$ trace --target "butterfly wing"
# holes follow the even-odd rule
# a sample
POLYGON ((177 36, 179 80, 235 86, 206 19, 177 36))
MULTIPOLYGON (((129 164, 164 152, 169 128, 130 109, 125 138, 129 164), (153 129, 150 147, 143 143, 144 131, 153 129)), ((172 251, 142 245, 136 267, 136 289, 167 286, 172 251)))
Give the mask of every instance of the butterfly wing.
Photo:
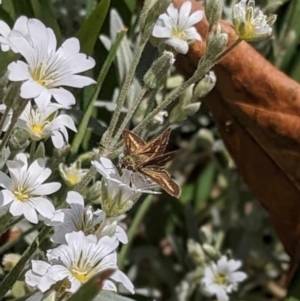
POLYGON ((164 153, 165 150, 168 143, 171 130, 169 129, 165 131, 160 135, 151 141, 147 143, 139 150, 138 154, 148 156, 149 158, 153 158, 158 156, 164 153))
POLYGON ((138 150, 144 146, 145 146, 146 143, 139 137, 135 134, 134 133, 127 130, 123 130, 122 137, 123 135, 124 147, 124 151, 125 155, 136 154, 138 150))
POLYGON ((163 168, 163 167, 177 155, 178 151, 174 151, 172 152, 166 153, 153 158, 151 158, 140 164, 139 168, 141 168, 155 166, 163 168))
POLYGON ((141 173, 148 177, 156 183, 164 190, 170 195, 175 197, 179 197, 181 191, 179 186, 171 179, 167 171, 154 168, 144 168, 140 170, 141 173))

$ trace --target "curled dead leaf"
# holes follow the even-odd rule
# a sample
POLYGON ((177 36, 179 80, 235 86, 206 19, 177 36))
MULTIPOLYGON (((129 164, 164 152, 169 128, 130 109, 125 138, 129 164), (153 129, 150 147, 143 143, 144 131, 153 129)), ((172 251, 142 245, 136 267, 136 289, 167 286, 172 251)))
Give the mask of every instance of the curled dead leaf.
MULTIPOLYGON (((203 101, 211 111, 224 141, 236 163, 238 170, 253 193, 270 214, 271 221, 292 260, 292 270, 298 266, 300 254, 300 106, 300 85, 275 68, 246 42, 241 42, 238 46, 220 61, 214 68, 217 75, 217 83, 215 88, 203 101)), ((195 71, 198 62, 205 50, 205 38, 208 30, 207 20, 203 20, 196 26, 204 41, 193 43, 187 55, 177 55, 177 69, 188 77, 195 71)), ((222 31, 228 34, 230 46, 238 38, 233 28, 227 23, 222 20, 222 31)), ((192 0, 193 10, 204 9, 200 3, 192 0)), ((179 6, 187 0, 173 0, 175 6, 179 6)))

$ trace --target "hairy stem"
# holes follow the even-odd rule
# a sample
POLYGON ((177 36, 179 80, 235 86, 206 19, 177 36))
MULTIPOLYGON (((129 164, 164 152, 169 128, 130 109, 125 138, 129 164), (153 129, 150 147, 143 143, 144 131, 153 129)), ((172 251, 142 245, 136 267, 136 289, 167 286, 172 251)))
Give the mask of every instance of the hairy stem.
POLYGON ((141 39, 141 40, 134 54, 133 59, 130 69, 126 77, 120 93, 119 97, 117 101, 117 106, 114 112, 108 129, 106 134, 104 136, 103 141, 101 141, 101 144, 105 146, 106 148, 109 144, 110 139, 111 140, 121 113, 121 111, 124 105, 127 95, 129 89, 133 80, 135 73, 137 67, 141 57, 143 51, 147 42, 147 39, 141 39))
POLYGON ((14 129, 16 122, 17 124, 18 119, 23 111, 30 100, 29 99, 27 100, 22 100, 21 104, 19 105, 13 113, 10 125, 9 126, 9 127, 5 133, 0 145, 0 153, 2 150, 6 145, 9 139, 11 134, 14 129))
POLYGON ((140 94, 134 102, 132 106, 128 111, 117 132, 114 136, 111 143, 110 142, 109 148, 112 149, 116 144, 121 135, 123 130, 125 129, 127 125, 130 121, 133 115, 137 109, 145 94, 148 90, 145 86, 140 93, 140 94))

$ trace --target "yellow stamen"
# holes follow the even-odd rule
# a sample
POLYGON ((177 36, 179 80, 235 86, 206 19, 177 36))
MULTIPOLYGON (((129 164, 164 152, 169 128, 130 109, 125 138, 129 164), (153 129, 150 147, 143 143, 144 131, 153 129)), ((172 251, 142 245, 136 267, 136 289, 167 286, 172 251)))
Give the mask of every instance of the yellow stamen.
POLYGON ((227 281, 227 276, 221 273, 218 273, 215 277, 215 283, 220 284, 218 285, 223 285, 227 284, 228 280, 227 281))
POLYGON ((22 187, 19 187, 13 192, 15 196, 19 201, 24 202, 28 200, 30 196, 29 192, 26 188, 22 187))
POLYGON ((37 124, 36 124, 32 126, 32 131, 36 133, 37 134, 41 134, 43 130, 43 127, 41 125, 37 124))
POLYGON ((69 182, 71 185, 75 185, 80 181, 80 177, 76 174, 72 173, 74 174, 71 173, 69 174, 67 174, 67 178, 69 182))
POLYGON ((87 272, 81 272, 77 270, 74 270, 73 268, 72 272, 73 276, 81 283, 87 282, 85 281, 89 279, 88 278, 87 272))

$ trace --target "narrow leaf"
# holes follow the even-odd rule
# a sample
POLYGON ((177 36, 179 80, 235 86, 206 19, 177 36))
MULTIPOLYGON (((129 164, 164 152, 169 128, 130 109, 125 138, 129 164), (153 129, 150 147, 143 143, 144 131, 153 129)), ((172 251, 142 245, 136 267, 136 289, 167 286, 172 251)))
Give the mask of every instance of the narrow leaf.
POLYGON ((196 199, 196 207, 198 210, 201 209, 201 205, 209 198, 211 191, 214 179, 216 167, 215 162, 211 161, 205 168, 198 179, 196 185, 196 191, 195 195, 196 199))
POLYGON ((106 17, 110 3, 110 0, 102 0, 96 7, 90 15, 83 23, 76 35, 80 42, 81 48, 84 53, 91 55, 93 51, 95 44, 97 40, 104 21, 106 17))
POLYGON ((101 291, 101 292, 97 297, 92 300, 95 301, 133 301, 135 300, 130 298, 124 297, 122 296, 110 291, 101 291))
POLYGON ((72 143, 71 147, 70 152, 72 156, 76 154, 82 142, 86 132, 87 127, 93 111, 95 102, 103 84, 104 80, 115 57, 119 46, 122 40, 126 33, 125 29, 118 34, 115 42, 109 52, 106 60, 99 74, 96 86, 94 89, 93 93, 90 94, 90 98, 87 100, 88 106, 86 110, 79 126, 78 131, 75 136, 72 143))

